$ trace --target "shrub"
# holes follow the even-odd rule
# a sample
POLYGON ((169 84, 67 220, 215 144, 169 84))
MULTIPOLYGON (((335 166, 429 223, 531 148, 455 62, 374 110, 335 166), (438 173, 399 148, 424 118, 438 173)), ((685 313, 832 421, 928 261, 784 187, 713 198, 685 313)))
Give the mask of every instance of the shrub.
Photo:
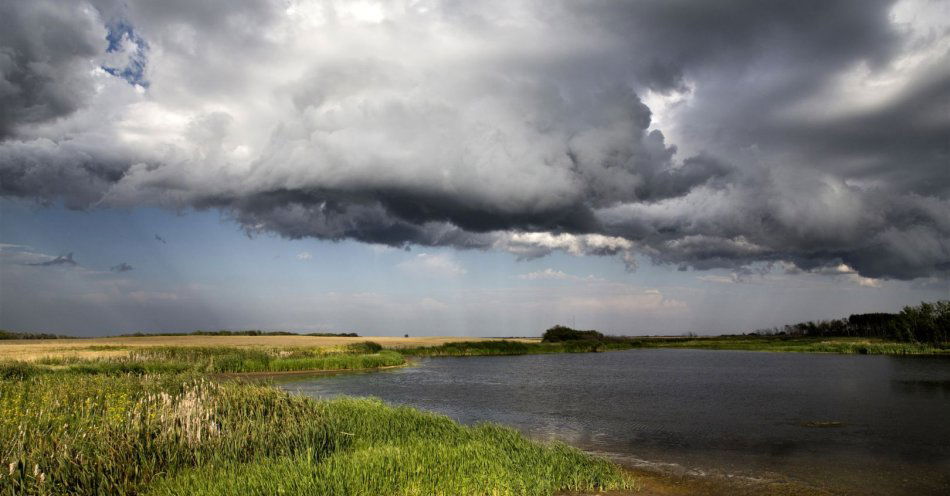
POLYGON ((542 337, 542 342, 556 342, 582 340, 603 340, 605 336, 601 333, 593 330, 582 331, 573 329, 565 326, 557 325, 546 330, 542 337))
POLYGON ((371 341, 363 341, 363 342, 347 344, 345 348, 347 352, 352 353, 376 353, 380 352, 383 348, 381 344, 371 341))

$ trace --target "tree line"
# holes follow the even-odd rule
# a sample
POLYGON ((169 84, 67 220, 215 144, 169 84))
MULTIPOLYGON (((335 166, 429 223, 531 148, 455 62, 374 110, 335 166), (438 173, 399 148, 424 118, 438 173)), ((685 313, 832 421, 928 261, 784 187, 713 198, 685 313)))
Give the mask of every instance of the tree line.
POLYGON ((847 318, 828 320, 803 322, 784 326, 783 328, 761 329, 749 334, 754 335, 804 336, 817 337, 872 337, 907 342, 943 343, 950 341, 950 299, 931 303, 925 302, 915 306, 906 306, 898 313, 876 313, 852 314, 847 318))
POLYGON ((50 333, 34 332, 19 332, 4 330, 0 330, 0 340, 16 340, 39 339, 71 339, 76 338, 73 336, 59 335, 50 333))

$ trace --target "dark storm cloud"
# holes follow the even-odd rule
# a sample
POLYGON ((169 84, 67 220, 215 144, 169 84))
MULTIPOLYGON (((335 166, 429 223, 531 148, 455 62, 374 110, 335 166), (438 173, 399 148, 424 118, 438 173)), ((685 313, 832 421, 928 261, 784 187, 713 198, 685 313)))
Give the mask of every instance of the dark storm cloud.
POLYGON ((800 78, 803 70, 821 77, 837 65, 859 58, 881 61, 893 50, 898 35, 888 20, 888 8, 894 0, 807 0, 795 2, 767 2, 745 1, 707 2, 688 0, 649 0, 637 2, 563 2, 564 7, 575 17, 626 39, 634 53, 629 56, 634 62, 636 74, 648 87, 664 90, 682 87, 689 78, 699 76, 698 71, 743 70, 766 59, 795 63, 784 77, 789 81, 800 78))
POLYGON ((43 138, 27 141, 9 140, 0 144, 0 191, 4 196, 34 198, 44 202, 62 200, 67 207, 79 209, 90 207, 100 200, 106 192, 125 176, 130 166, 127 157, 116 151, 113 144, 105 140, 96 140, 84 143, 78 140, 74 141, 58 142, 43 138))
POLYGON ((1 92, 5 138, 0 144, 0 194, 66 203, 71 208, 148 205, 224 210, 249 233, 272 232, 291 238, 353 239, 374 243, 506 250, 526 259, 562 249, 575 254, 621 254, 630 266, 633 252, 685 268, 749 270, 751 264, 785 262, 816 273, 844 263, 865 277, 912 278, 945 274, 950 260, 948 152, 950 86, 948 25, 932 12, 905 13, 937 5, 872 1, 734 2, 436 2, 424 8, 385 3, 378 8, 304 2, 181 3, 100 1, 75 14, 56 38, 36 37, 52 12, 46 3, 16 3, 4 7, 19 26, 2 36, 0 54, 19 54, 3 73, 13 92, 1 92), (34 59, 67 77, 23 77, 34 59), (133 72, 89 71, 88 67, 124 67, 133 72), (75 90, 67 101, 59 97, 62 83, 75 90))
POLYGON ((64 256, 59 256, 47 261, 33 263, 29 263, 26 265, 47 267, 52 266, 74 266, 78 265, 73 258, 73 253, 69 253, 64 256))
MULTIPOLYGON (((784 123, 764 123, 752 136, 758 143, 801 156, 805 162, 816 163, 824 170, 845 176, 880 181, 895 190, 937 195, 945 198, 950 191, 950 139, 950 69, 945 69, 942 74, 933 74, 895 101, 874 111, 824 122, 784 123)), ((945 68, 950 67, 950 53, 938 62, 945 68)))
POLYGON ((80 2, 64 2, 38 0, 27 2, 3 2, 0 6, 0 139, 7 138, 20 126, 42 122, 68 115, 84 104, 93 90, 91 82, 85 75, 96 66, 90 62, 105 46, 103 35, 105 31, 94 16, 80 2))

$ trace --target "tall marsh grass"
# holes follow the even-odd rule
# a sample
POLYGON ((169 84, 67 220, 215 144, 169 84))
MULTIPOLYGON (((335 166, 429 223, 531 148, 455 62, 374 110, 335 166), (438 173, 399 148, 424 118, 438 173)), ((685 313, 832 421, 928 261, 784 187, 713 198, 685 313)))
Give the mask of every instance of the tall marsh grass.
POLYGON ((133 374, 220 373, 277 372, 312 370, 346 370, 376 368, 401 365, 405 363, 404 357, 396 351, 384 350, 377 343, 365 342, 351 344, 338 349, 310 348, 250 348, 228 347, 149 347, 132 349, 126 356, 105 357, 89 359, 74 356, 42 358, 29 363, 21 362, 0 363, 0 378, 21 378, 27 375, 48 372, 61 372, 110 375, 133 374))
POLYGON ((323 418, 332 433, 338 436, 336 446, 347 446, 321 459, 307 456, 283 457, 253 464, 230 464, 211 470, 190 470, 157 482, 147 495, 166 496, 191 494, 204 496, 237 494, 267 496, 276 494, 373 496, 380 495, 549 495, 562 490, 584 491, 628 488, 632 483, 614 465, 559 443, 543 445, 528 441, 514 430, 492 424, 464 427, 445 417, 405 407, 390 407, 377 400, 343 398, 320 404, 323 418))
POLYGON ((219 383, 195 376, 117 376, 53 373, 0 382, 0 495, 79 495, 352 494, 357 495, 488 494, 549 495, 560 489, 591 490, 629 487, 630 482, 617 467, 561 444, 541 445, 529 441, 513 430, 493 425, 462 427, 446 417, 402 407, 390 407, 377 400, 347 399, 324 401, 292 396, 273 387, 233 382, 219 383))
POLYGON ((0 381, 0 495, 137 495, 152 478, 182 469, 218 463, 249 462, 266 457, 311 453, 318 457, 334 449, 334 437, 319 416, 319 408, 306 398, 290 396, 272 387, 212 382, 206 379, 180 376, 122 376, 47 374, 23 380, 0 381))
POLYGON ((404 359, 400 353, 381 349, 377 343, 356 343, 339 350, 328 350, 320 348, 300 348, 278 349, 223 347, 151 347, 131 352, 130 360, 146 363, 154 362, 178 364, 191 364, 197 371, 218 373, 273 372, 304 370, 337 370, 371 368, 404 364, 404 359))

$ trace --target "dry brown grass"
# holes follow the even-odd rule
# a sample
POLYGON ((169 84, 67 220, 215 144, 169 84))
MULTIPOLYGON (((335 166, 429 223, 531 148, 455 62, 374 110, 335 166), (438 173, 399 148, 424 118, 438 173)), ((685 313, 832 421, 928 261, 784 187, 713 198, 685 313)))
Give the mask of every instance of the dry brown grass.
MULTIPOLYGON (((424 346, 436 346, 450 342, 491 340, 495 338, 459 337, 401 337, 381 336, 347 337, 285 336, 156 336, 154 337, 116 337, 68 340, 18 340, 0 341, 0 360, 34 360, 45 357, 75 357, 88 359, 126 355, 132 349, 144 347, 167 346, 200 347, 211 346, 295 348, 296 347, 335 347, 368 340, 376 342, 387 348, 410 348, 424 346)), ((538 338, 524 338, 517 341, 538 342, 538 338)))

